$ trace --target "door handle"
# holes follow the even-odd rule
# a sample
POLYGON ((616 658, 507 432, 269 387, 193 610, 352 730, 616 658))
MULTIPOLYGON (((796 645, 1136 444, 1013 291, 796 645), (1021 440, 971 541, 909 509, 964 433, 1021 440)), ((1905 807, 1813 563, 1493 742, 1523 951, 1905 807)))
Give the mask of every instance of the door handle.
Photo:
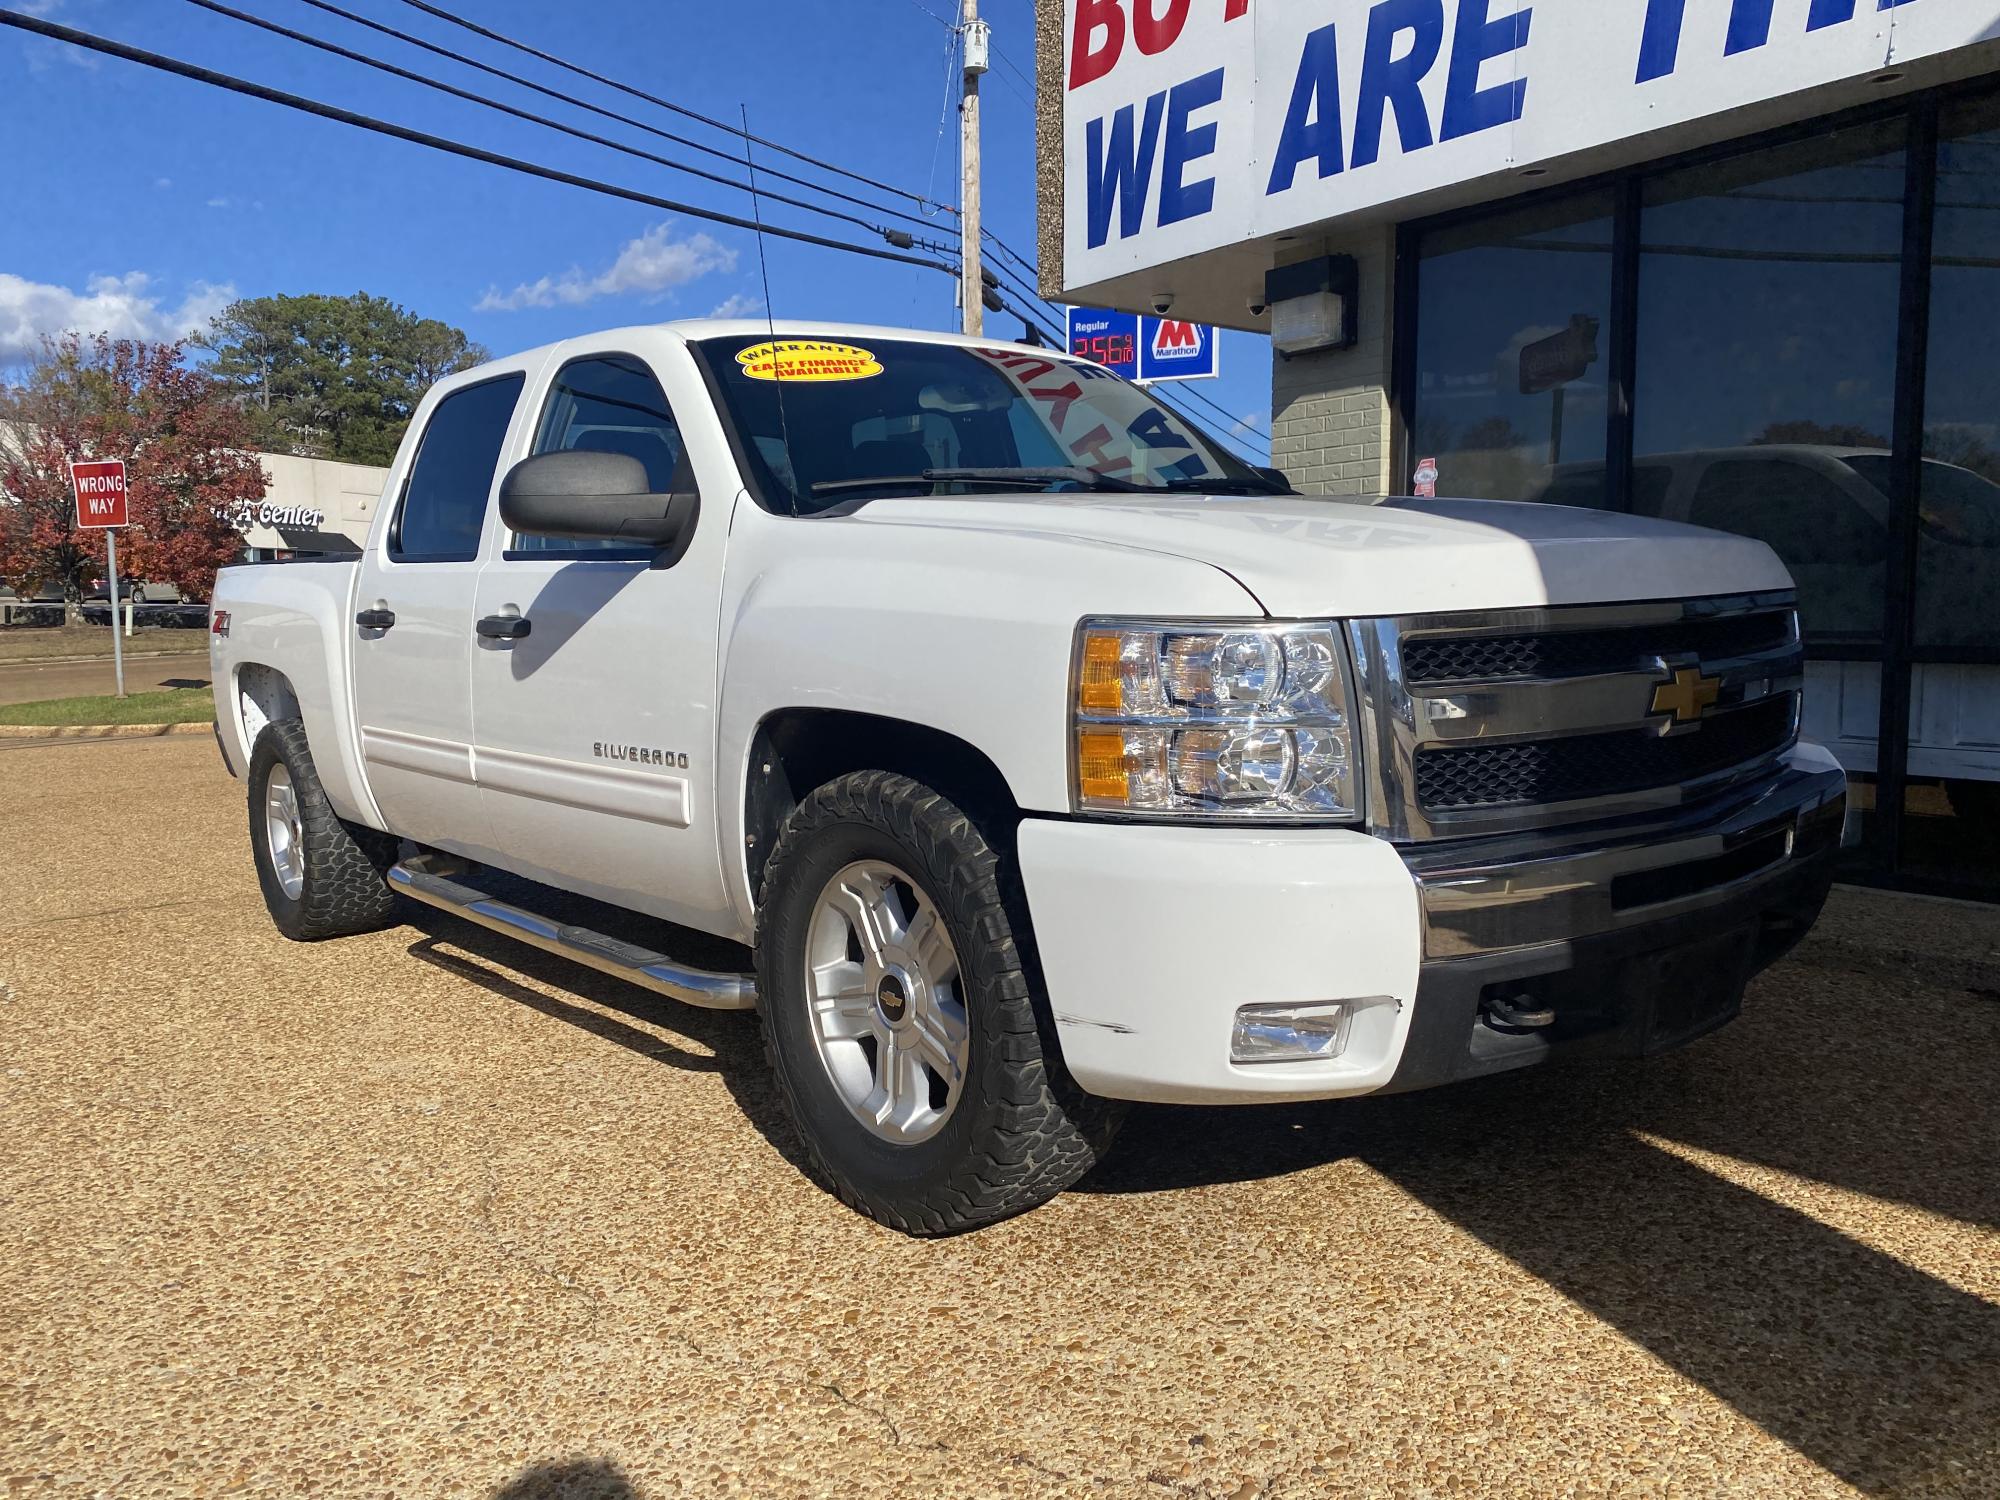
POLYGON ((359 611, 355 617, 355 623, 360 629, 386 631, 394 626, 396 619, 394 612, 385 608, 370 608, 359 611))
POLYGON ((515 615, 491 615, 480 619, 476 626, 477 633, 481 638, 501 640, 517 640, 527 638, 531 633, 531 621, 526 617, 515 615))

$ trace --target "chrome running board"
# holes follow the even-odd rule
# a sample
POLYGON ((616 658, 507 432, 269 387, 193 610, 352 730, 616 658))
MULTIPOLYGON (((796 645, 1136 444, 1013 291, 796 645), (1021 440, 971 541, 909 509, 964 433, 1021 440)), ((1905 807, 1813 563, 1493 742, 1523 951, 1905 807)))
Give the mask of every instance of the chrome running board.
POLYGON ((753 1010, 757 1001, 754 975, 712 972, 681 966, 663 955, 579 926, 558 923, 494 898, 454 877, 465 873, 465 866, 436 855, 417 855, 393 865, 386 877, 390 889, 424 904, 464 918, 487 929, 699 1008, 730 1011, 753 1010))

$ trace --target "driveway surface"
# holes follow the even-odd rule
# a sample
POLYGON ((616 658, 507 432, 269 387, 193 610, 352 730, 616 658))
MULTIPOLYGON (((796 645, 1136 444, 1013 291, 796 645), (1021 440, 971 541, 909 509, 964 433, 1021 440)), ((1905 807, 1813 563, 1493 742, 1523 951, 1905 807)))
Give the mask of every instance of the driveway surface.
MULTIPOLYGON (((107 655, 101 659, 61 662, 0 662, 0 705, 76 696, 110 695, 117 689, 113 660, 107 655)), ((125 662, 125 682, 128 693, 151 691, 167 687, 207 686, 211 680, 209 656, 205 650, 186 654, 137 656, 125 662)))
POLYGON ((1307 1107, 1138 1111, 1096 1177, 1036 1214, 946 1243, 905 1240, 852 1214, 808 1180, 767 1085, 754 1019, 690 1011, 424 911, 389 932, 311 947, 285 943, 267 923, 250 869, 241 793, 199 738, 26 749, 0 760, 0 823, 13 873, 0 907, 0 1494, 646 1497, 662 1495, 1982 1495, 2000 1489, 2000 996, 1972 987, 2000 948, 1995 912, 1842 894, 1822 942, 1760 981, 1739 1024, 1653 1063, 1550 1070, 1433 1094, 1307 1107), (1947 981, 1865 958, 1868 933, 1939 931, 1972 963, 1947 981))

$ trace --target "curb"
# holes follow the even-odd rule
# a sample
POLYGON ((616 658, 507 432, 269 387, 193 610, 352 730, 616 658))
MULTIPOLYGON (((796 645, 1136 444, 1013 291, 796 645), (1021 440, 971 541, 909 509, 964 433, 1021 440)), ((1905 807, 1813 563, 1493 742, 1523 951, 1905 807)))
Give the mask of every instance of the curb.
MULTIPOLYGON (((40 665, 75 665, 99 662, 112 663, 114 657, 109 652, 97 654, 15 657, 0 658, 0 668, 40 665)), ((124 653, 124 661, 159 659, 187 656, 208 656, 205 647, 190 647, 186 649, 130 651, 124 653)))
POLYGON ((51 740, 95 738, 148 738, 211 733, 213 721, 204 722, 156 725, 129 724, 125 725, 57 726, 0 724, 0 739, 28 739, 51 740))

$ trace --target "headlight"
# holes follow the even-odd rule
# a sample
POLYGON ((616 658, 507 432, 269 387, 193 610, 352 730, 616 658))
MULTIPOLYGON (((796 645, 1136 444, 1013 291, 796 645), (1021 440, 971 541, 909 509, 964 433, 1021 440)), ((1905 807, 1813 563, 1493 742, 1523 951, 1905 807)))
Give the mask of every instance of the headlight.
POLYGON ((1209 626, 1087 619, 1080 628, 1076 654, 1073 741, 1075 800, 1078 811, 1258 819, 1353 819, 1360 811, 1350 679, 1340 632, 1332 623, 1209 626))

